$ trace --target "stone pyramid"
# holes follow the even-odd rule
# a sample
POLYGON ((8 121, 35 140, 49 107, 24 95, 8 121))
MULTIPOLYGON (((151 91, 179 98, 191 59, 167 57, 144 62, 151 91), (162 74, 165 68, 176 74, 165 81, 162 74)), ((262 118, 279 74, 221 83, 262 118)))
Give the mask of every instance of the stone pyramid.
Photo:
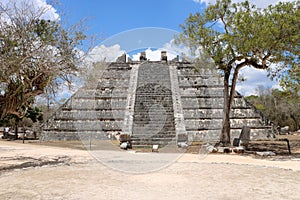
MULTIPOLYGON (((195 71, 195 63, 186 61, 179 61, 178 58, 171 61, 167 60, 165 52, 162 52, 162 61, 149 61, 141 55, 140 61, 126 61, 126 55, 119 57, 116 62, 108 63, 107 69, 97 78, 98 82, 95 86, 86 86, 80 89, 62 106, 58 109, 43 128, 42 139, 47 140, 79 140, 88 137, 99 140, 109 140, 121 134, 130 134, 133 140, 133 145, 141 145, 164 144, 181 141, 215 141, 219 139, 221 129, 223 106, 223 79, 215 70, 203 67, 195 71)), ((232 139, 239 135, 243 126, 249 126, 251 130, 251 139, 261 139, 266 137, 271 133, 271 128, 263 115, 259 112, 238 93, 236 93, 231 112, 231 127, 232 139)))

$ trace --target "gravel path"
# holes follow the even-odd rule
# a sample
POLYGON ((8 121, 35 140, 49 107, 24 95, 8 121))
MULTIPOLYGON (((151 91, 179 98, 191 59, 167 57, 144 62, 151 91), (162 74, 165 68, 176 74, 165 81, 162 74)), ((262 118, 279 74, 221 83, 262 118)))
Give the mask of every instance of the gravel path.
MULTIPOLYGON (((185 154, 161 169, 150 173, 142 173, 134 174, 115 170, 109 165, 105 166, 86 151, 26 144, 21 144, 0 141, 0 199, 109 199, 180 199, 287 199, 300 199, 300 160, 271 161, 262 159, 255 159, 246 156, 230 155, 214 155, 202 156, 191 154, 185 154), (26 167, 21 165, 27 163, 26 167), (41 163, 35 165, 32 163, 41 163)), ((122 158, 120 152, 110 152, 108 157, 102 152, 102 161, 120 161, 115 163, 127 165, 126 170, 133 165, 128 158, 135 154, 134 152, 125 152, 129 157, 122 158)), ((161 158, 162 164, 167 156, 160 153, 148 154, 147 160, 154 156, 157 164, 161 158)), ((140 163, 144 162, 142 154, 136 154, 140 163)))

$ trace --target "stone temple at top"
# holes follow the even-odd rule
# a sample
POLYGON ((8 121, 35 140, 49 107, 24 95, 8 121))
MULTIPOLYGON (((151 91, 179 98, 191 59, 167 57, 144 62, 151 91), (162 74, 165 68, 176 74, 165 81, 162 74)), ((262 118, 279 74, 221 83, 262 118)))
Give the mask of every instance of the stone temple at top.
MULTIPOLYGON (((108 139, 120 134, 127 134, 131 135, 133 145, 165 144, 181 140, 194 141, 210 140, 215 142, 220 137, 224 104, 223 95, 223 79, 216 70, 205 66, 199 66, 196 71, 195 63, 186 61, 179 61, 179 59, 167 60, 166 51, 161 51, 161 61, 151 61, 147 60, 145 53, 141 53, 139 61, 126 60, 126 54, 118 58, 116 62, 107 63, 107 67, 96 80, 97 84, 88 85, 81 88, 62 106, 55 112, 43 129, 42 136, 43 140, 78 140, 84 136, 99 139, 108 139)), ((236 91, 231 114, 231 130, 232 138, 238 137, 243 126, 251 127, 250 139, 261 139, 267 137, 271 129, 263 115, 259 112, 236 91)))

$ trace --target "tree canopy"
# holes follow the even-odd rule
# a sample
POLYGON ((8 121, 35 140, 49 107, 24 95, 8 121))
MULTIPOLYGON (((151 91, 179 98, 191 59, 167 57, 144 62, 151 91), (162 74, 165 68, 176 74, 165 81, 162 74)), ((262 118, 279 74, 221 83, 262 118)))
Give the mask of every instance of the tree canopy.
POLYGON ((29 3, 24 3, 20 6, 15 3, 0 4, 0 94, 0 119, 8 115, 12 114, 19 118, 25 117, 27 110, 34 101, 35 97, 45 92, 46 90, 54 92, 64 82, 70 83, 72 76, 75 75, 81 60, 80 47, 81 43, 86 37, 80 27, 76 25, 68 27, 63 26, 61 19, 45 19, 43 16, 48 9, 37 9, 29 3))
POLYGON ((208 6, 204 13, 199 13, 191 14, 181 26, 183 32, 177 40, 186 44, 195 49, 200 49, 201 52, 210 56, 212 61, 224 76, 224 112, 222 130, 220 141, 226 144, 230 143, 230 121, 229 116, 235 92, 236 83, 238 79, 239 71, 242 68, 248 66, 260 69, 265 69, 269 71, 270 76, 274 77, 280 75, 291 82, 297 79, 285 78, 290 77, 288 71, 299 70, 300 38, 300 18, 299 1, 291 2, 279 3, 275 5, 271 5, 264 9, 259 9, 247 1, 240 3, 232 3, 231 0, 217 0, 216 4, 208 6))

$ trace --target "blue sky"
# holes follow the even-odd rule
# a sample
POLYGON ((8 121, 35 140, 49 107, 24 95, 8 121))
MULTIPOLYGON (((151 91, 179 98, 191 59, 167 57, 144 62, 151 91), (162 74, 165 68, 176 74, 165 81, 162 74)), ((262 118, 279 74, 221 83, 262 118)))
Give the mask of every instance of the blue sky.
POLYGON ((97 34, 105 39, 111 36, 127 30, 145 27, 155 27, 166 28, 178 31, 180 31, 179 24, 182 24, 191 12, 193 13, 204 9, 205 4, 201 4, 197 3, 192 0, 181 0, 177 1, 171 0, 153 0, 149 1, 143 0, 109 0, 105 1, 93 0, 61 0, 61 5, 57 8, 63 9, 67 17, 70 21, 72 23, 84 18, 90 18, 88 22, 89 29, 89 34, 97 34))
MULTIPOLYGON (((104 0, 59 0, 61 5, 56 8, 60 11, 64 12, 71 23, 74 23, 84 18, 89 18, 88 25, 90 29, 88 34, 97 34, 101 36, 105 39, 115 34, 132 29, 144 27, 158 27, 171 29, 177 31, 181 30, 179 26, 188 17, 190 13, 194 13, 198 11, 203 11, 208 3, 214 3, 216 0, 104 0)), ((265 7, 269 4, 278 2, 279 0, 249 0, 259 7, 265 7)), ((232 0, 235 2, 242 1, 240 0, 232 0)), ((283 1, 289 1, 287 0, 280 0, 283 1)))
MULTIPOLYGON (((72 23, 84 18, 89 18, 88 23, 89 30, 87 34, 96 34, 104 39, 98 43, 103 42, 107 46, 113 45, 117 43, 121 46, 119 50, 133 50, 133 47, 127 48, 123 44, 126 40, 134 46, 136 42, 143 39, 134 38, 133 34, 124 34, 124 31, 129 32, 133 29, 148 27, 157 27, 171 30, 172 31, 181 31, 180 26, 191 13, 199 12, 203 11, 208 3, 214 3, 214 0, 153 0, 149 1, 143 0, 130 0, 126 1, 122 0, 109 0, 105 1, 93 0, 61 0, 61 5, 58 9, 63 9, 69 21, 72 23)), ((278 87, 278 83, 270 81, 265 71, 260 70, 256 70, 252 68, 246 68, 241 71, 247 81, 243 83, 238 84, 237 88, 242 94, 247 95, 254 94, 258 85, 264 85, 268 87, 278 87)), ((161 35, 156 35, 146 30, 142 36, 150 38, 151 47, 158 47, 158 45, 152 43, 162 40, 161 46, 169 39, 167 37, 163 41, 161 35)), ((264 7, 271 3, 276 3, 277 0, 251 0, 259 7, 264 7)), ((99 49, 95 49, 95 54, 100 55, 100 52, 104 52, 103 47, 99 49)), ((121 53, 112 54, 115 56, 121 53)))
MULTIPOLYGON (((180 26, 191 13, 204 11, 207 4, 216 2, 213 0, 153 0, 149 1, 143 0, 72 0, 59 0, 60 5, 50 6, 47 16, 58 16, 69 23, 74 24, 83 19, 87 19, 87 35, 96 35, 100 38, 92 52, 91 57, 96 60, 106 58, 107 61, 121 55, 122 53, 131 51, 136 53, 138 48, 148 48, 149 55, 154 59, 160 56, 159 48, 163 48, 164 50, 176 52, 176 48, 170 43, 173 38, 174 33, 181 31, 180 26)), ((262 85, 275 88, 278 87, 278 83, 270 81, 265 71, 257 70, 250 68, 246 68, 241 71, 247 81, 237 85, 237 90, 244 95, 255 94, 258 85, 262 85)), ((0 0, 3 4, 14 1, 20 3, 21 1, 32 2, 34 6, 41 7, 45 7, 51 1, 45 0, 0 0)), ((266 7, 267 5, 276 3, 280 0, 250 0, 250 2, 255 4, 259 7, 266 7)), ((179 52, 186 52, 186 49, 179 49, 179 52)), ((243 0, 233 0, 234 3, 243 0)))

